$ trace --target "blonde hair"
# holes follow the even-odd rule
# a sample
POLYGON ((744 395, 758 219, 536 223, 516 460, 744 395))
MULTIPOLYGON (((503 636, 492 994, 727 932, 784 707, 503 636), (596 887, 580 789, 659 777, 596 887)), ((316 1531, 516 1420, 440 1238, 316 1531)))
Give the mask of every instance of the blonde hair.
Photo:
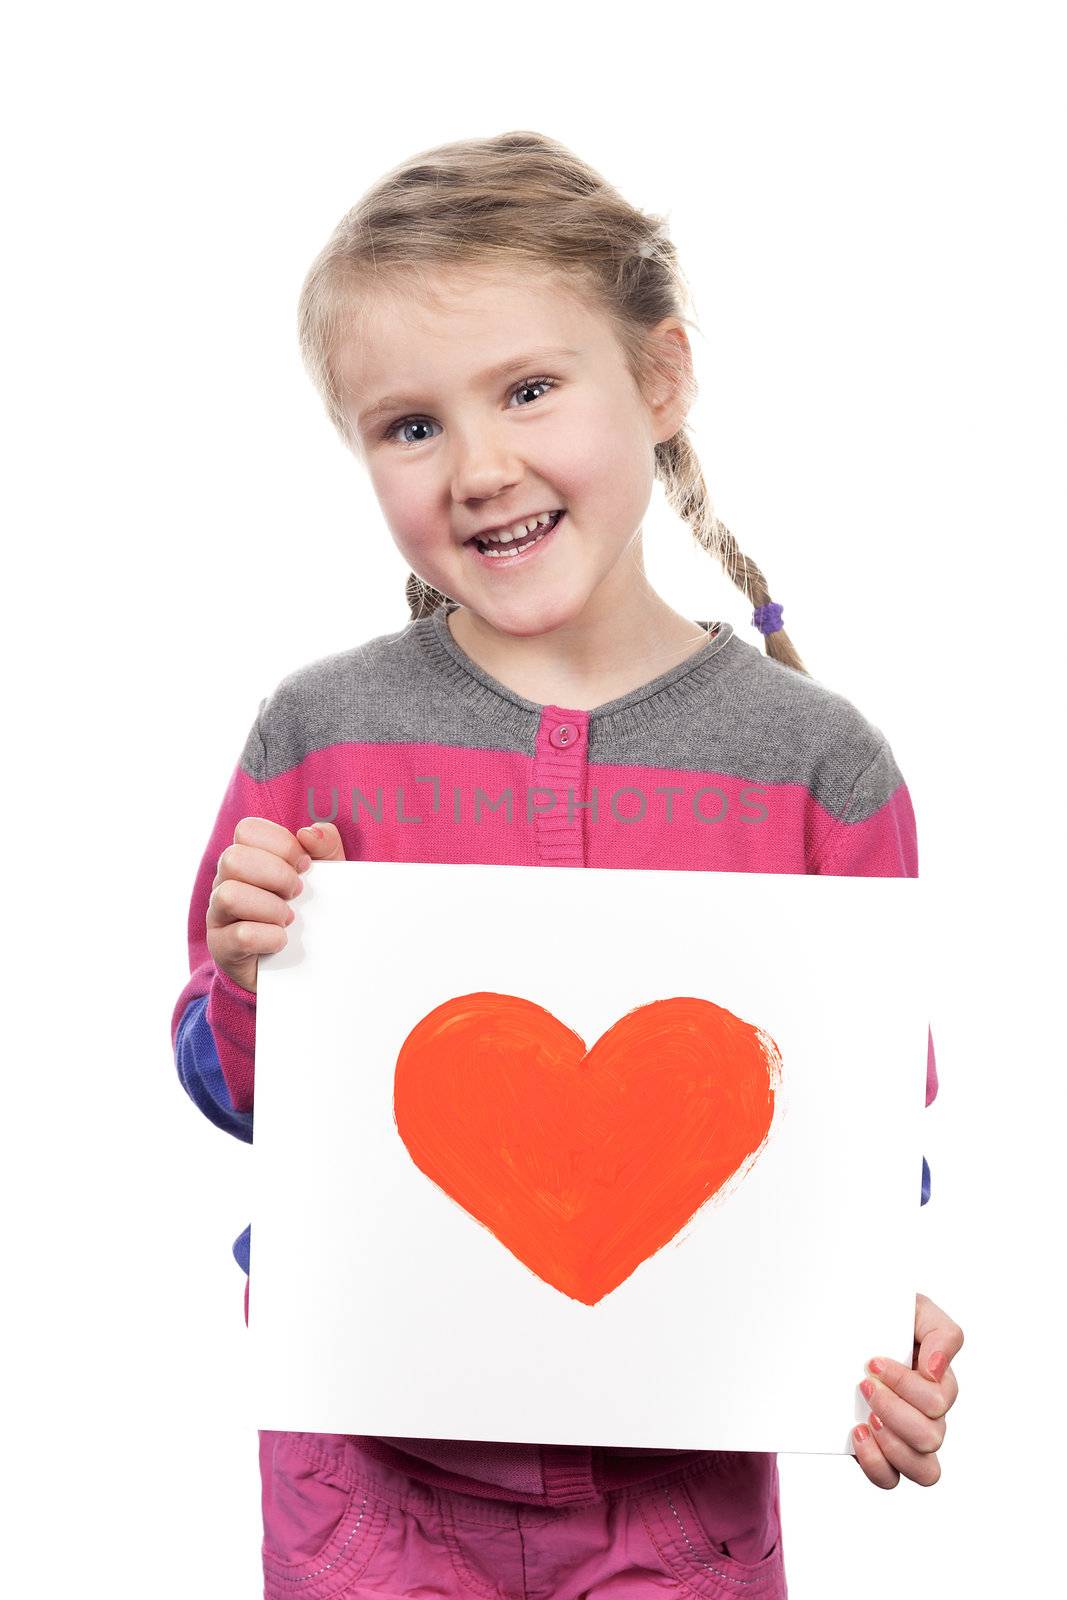
MULTIPOLYGON (((649 345, 648 333, 667 317, 697 326, 682 310, 689 302, 686 284, 663 218, 636 210, 599 174, 557 141, 536 131, 516 130, 485 139, 464 139, 421 152, 388 171, 343 217, 307 273, 298 302, 298 335, 302 359, 335 427, 348 448, 355 450, 333 360, 340 338, 356 324, 369 286, 430 294, 428 276, 436 269, 500 263, 562 276, 611 321, 630 372, 642 395, 662 368, 649 345)), ((655 445, 655 471, 670 506, 690 528, 699 546, 720 561, 726 574, 756 608, 771 601, 765 577, 716 514, 695 452, 684 423, 671 438, 655 445)), ((405 590, 413 621, 427 614, 449 598, 411 572, 405 590)), ((764 635, 767 655, 801 673, 807 672, 784 629, 764 635)), ((698 389, 687 363, 678 373, 690 405, 698 389)))

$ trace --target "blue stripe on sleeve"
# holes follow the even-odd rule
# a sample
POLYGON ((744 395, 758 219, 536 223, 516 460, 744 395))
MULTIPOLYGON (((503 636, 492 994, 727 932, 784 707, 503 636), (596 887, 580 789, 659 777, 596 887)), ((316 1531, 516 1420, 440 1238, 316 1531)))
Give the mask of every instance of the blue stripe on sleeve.
POLYGON ((212 1123, 245 1142, 251 1143, 253 1139, 253 1111, 239 1112, 235 1110, 220 1066, 215 1040, 206 1018, 208 995, 203 995, 190 1002, 183 1015, 176 1034, 175 1056, 178 1073, 183 1086, 193 1101, 212 1123))
POLYGON ((235 1260, 247 1276, 249 1272, 251 1224, 249 1224, 233 1243, 232 1250, 235 1260))

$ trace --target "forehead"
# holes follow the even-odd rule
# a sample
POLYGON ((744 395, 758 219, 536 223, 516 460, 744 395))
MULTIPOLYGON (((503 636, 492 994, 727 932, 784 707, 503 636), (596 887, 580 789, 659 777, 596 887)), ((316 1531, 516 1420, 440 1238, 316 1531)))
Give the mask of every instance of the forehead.
POLYGON ((334 363, 347 408, 361 409, 387 390, 421 389, 446 375, 452 380, 469 369, 471 374, 529 348, 548 345, 588 347, 607 336, 607 325, 575 288, 556 274, 508 265, 507 269, 471 266, 412 276, 362 295, 347 328, 338 338, 334 363))

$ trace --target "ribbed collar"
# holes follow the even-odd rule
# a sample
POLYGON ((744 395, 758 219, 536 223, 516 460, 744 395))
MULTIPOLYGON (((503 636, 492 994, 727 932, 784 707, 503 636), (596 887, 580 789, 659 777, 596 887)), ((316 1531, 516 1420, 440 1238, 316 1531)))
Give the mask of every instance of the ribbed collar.
MULTIPOLYGON (((712 677, 722 669, 724 658, 743 646, 729 622, 696 621, 694 625, 707 630, 717 626, 717 632, 692 655, 645 684, 588 711, 589 748, 592 753, 600 739, 615 739, 647 728, 665 715, 676 715, 707 696, 712 677)), ((492 726, 525 739, 540 721, 544 706, 519 695, 486 672, 458 645, 447 626, 447 617, 460 603, 449 600, 412 625, 412 633, 434 670, 492 726)), ((579 708, 557 707, 563 711, 579 708)))

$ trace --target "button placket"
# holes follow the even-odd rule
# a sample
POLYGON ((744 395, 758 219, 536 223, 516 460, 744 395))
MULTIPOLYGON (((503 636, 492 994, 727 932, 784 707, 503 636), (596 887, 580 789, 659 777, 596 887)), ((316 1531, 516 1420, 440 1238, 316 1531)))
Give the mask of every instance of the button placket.
POLYGON ((555 798, 550 810, 536 810, 535 819, 538 864, 564 866, 584 866, 586 857, 584 817, 588 808, 588 713, 557 706, 544 706, 536 738, 532 785, 532 805, 546 805, 548 796, 535 791, 551 790, 555 798))

